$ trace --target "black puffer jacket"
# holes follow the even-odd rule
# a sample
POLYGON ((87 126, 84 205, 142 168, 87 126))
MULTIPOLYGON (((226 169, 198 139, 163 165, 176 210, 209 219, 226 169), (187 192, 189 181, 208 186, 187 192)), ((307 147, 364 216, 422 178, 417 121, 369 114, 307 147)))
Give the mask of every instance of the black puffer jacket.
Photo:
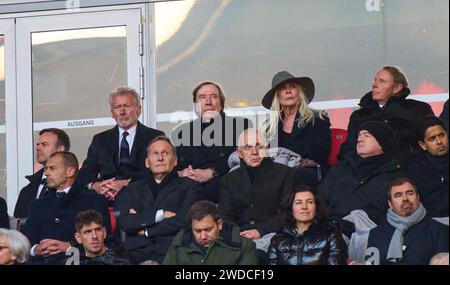
POLYGON ((372 92, 369 92, 362 97, 359 104, 361 108, 353 112, 350 118, 349 124, 347 129, 348 135, 346 142, 341 146, 339 160, 345 159, 343 155, 355 151, 359 127, 364 123, 368 121, 379 121, 384 122, 393 128, 396 132, 400 141, 399 149, 404 150, 406 146, 414 149, 417 144, 417 137, 415 131, 417 123, 425 116, 434 114, 429 104, 411 99, 406 99, 410 92, 409 88, 405 88, 401 93, 396 96, 391 97, 385 105, 384 109, 380 108, 378 103, 372 99, 372 92))
POLYGON ((345 265, 348 257, 348 251, 347 246, 342 237, 341 231, 333 225, 327 224, 313 224, 300 236, 295 229, 289 228, 285 228, 279 232, 272 238, 268 253, 271 265, 345 265))

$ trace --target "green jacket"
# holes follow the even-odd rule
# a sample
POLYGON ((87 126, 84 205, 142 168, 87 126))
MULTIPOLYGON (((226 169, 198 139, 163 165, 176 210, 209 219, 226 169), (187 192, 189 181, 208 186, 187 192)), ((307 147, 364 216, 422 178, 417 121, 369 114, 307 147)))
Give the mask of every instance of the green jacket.
POLYGON ((224 226, 219 236, 208 249, 204 253, 197 245, 191 229, 184 229, 180 231, 174 239, 163 261, 163 265, 258 265, 255 243, 249 239, 241 237, 239 227, 224 223, 224 226))

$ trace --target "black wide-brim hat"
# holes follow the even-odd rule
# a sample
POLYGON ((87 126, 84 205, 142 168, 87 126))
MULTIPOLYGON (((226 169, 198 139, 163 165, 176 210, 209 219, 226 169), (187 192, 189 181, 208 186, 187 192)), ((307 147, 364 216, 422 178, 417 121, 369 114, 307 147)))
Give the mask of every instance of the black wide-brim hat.
POLYGON ((287 71, 281 71, 274 75, 272 82, 272 87, 264 96, 262 100, 262 104, 265 108, 270 109, 273 100, 277 89, 279 88, 279 86, 286 82, 293 82, 297 83, 302 86, 303 91, 309 102, 313 101, 315 91, 315 87, 314 83, 312 79, 308 77, 295 77, 287 71))

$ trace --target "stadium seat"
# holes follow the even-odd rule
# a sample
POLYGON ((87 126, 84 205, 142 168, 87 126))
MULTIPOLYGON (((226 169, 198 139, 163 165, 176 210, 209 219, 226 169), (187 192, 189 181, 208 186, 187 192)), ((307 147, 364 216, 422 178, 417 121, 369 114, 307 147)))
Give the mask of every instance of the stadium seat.
POLYGON ((339 154, 342 143, 346 141, 348 133, 345 129, 333 128, 331 128, 331 148, 330 153, 328 157, 328 162, 331 166, 337 162, 337 158, 339 154))

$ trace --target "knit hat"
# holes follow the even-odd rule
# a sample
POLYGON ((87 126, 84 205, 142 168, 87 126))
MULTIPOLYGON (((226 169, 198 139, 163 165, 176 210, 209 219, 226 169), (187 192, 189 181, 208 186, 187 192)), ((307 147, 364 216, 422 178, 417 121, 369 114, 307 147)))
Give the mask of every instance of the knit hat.
POLYGON ((390 126, 383 122, 375 121, 369 121, 364 123, 360 126, 359 131, 364 130, 368 131, 371 135, 375 137, 375 138, 382 148, 384 153, 391 151, 398 143, 396 134, 394 130, 390 126))
POLYGON ((445 128, 443 121, 439 118, 435 116, 432 115, 428 115, 419 121, 416 127, 416 131, 418 139, 418 140, 423 141, 425 137, 425 134, 428 129, 429 128, 433 126, 440 125, 444 130, 445 128))

